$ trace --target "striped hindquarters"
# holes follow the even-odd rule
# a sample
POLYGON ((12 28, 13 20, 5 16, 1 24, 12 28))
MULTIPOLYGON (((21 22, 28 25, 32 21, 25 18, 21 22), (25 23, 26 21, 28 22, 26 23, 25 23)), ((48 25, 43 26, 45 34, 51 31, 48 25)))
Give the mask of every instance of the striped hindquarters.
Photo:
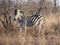
POLYGON ((33 26, 36 26, 39 22, 43 20, 43 17, 40 15, 35 15, 31 16, 31 21, 32 19, 33 26))

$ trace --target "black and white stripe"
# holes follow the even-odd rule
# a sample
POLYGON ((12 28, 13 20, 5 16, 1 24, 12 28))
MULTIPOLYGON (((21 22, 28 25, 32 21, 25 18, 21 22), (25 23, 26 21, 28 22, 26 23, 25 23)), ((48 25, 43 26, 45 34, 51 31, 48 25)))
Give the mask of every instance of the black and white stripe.
POLYGON ((32 17, 31 15, 31 20, 33 24, 33 26, 35 26, 41 22, 38 22, 43 20, 43 17, 39 15, 33 15, 32 17))

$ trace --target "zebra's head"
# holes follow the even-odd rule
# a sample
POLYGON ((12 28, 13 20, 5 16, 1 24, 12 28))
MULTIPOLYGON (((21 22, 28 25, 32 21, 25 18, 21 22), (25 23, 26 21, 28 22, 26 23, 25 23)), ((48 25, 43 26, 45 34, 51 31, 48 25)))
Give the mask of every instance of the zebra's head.
POLYGON ((16 9, 14 12, 14 20, 18 20, 17 19, 21 20, 22 15, 23 17, 23 12, 19 10, 16 9))

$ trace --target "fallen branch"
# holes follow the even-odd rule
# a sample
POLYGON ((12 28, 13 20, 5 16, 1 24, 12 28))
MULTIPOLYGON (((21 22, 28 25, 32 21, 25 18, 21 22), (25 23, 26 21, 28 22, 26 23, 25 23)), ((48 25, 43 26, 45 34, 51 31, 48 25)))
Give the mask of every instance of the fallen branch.
POLYGON ((5 23, 0 19, 1 22, 5 28, 6 30, 7 28, 7 27, 5 23))

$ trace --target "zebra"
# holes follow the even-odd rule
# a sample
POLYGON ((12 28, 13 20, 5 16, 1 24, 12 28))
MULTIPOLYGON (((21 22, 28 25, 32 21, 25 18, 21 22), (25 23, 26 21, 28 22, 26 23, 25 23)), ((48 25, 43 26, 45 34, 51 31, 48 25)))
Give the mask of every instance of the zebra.
POLYGON ((41 27, 43 23, 44 19, 43 16, 35 14, 36 15, 28 16, 24 17, 26 18, 23 17, 24 15, 22 11, 18 9, 17 9, 15 10, 14 11, 14 20, 18 20, 19 24, 20 24, 20 34, 22 30, 22 28, 24 28, 25 26, 25 34, 26 32, 26 27, 30 27, 34 27, 38 25, 39 27, 39 34, 41 31, 41 27))

